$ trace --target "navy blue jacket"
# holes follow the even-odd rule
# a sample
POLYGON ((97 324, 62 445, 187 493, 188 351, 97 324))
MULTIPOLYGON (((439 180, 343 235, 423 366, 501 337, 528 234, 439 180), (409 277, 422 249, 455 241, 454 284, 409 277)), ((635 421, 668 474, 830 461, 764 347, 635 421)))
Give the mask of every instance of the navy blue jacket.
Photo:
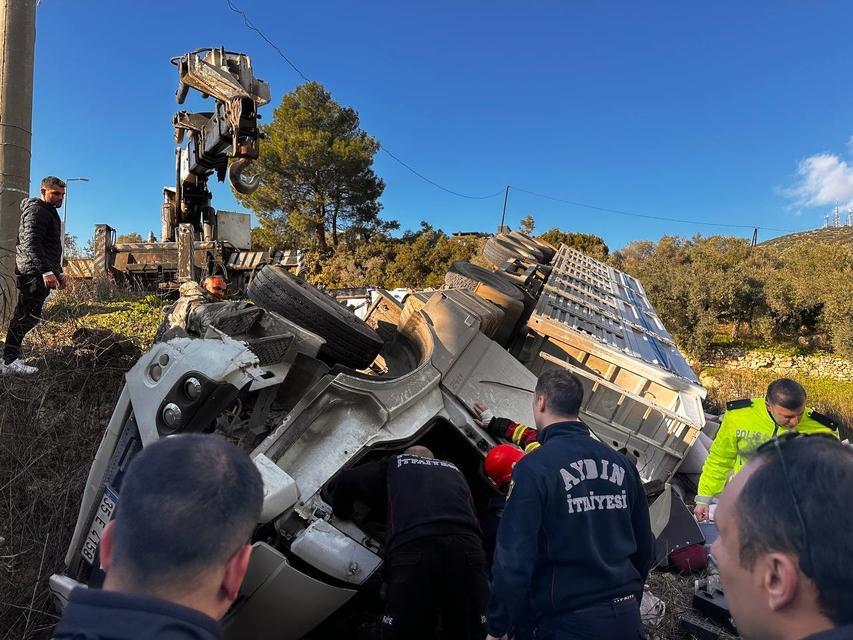
POLYGON ((481 536, 470 489, 463 475, 455 465, 446 461, 402 453, 380 461, 365 464, 342 471, 331 484, 331 504, 336 515, 347 520, 352 516, 354 501, 358 499, 372 507, 386 505, 388 526, 386 533, 385 548, 388 552, 417 538, 458 534, 481 536))
POLYGON ((515 466, 505 509, 498 532, 490 602, 487 611, 487 629, 490 634, 498 637, 514 628, 525 604, 530 600, 535 619, 571 612, 596 603, 631 594, 641 598, 644 582, 652 564, 654 545, 645 493, 637 470, 626 458, 606 445, 593 439, 582 421, 551 423, 539 435, 541 447, 522 458, 515 466))
POLYGON ((71 592, 68 606, 54 632, 54 640, 217 640, 222 637, 219 623, 201 612, 158 598, 97 589, 77 588, 71 592))

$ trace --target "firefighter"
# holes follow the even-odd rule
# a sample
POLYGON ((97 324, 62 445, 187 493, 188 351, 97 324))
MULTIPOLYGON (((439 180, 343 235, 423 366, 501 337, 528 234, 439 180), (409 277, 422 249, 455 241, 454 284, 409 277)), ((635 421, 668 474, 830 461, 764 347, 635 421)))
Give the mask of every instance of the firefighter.
POLYGON ((487 454, 483 464, 484 472, 494 486, 495 491, 488 499, 485 506, 480 515, 480 520, 487 562, 489 567, 492 565, 498 528, 504 509, 506 500, 506 492, 510 482, 512 471, 515 465, 525 454, 520 448, 509 444, 502 444, 494 447, 487 454))
POLYGON ((577 418, 584 392, 579 379, 563 369, 549 369, 540 376, 534 392, 533 411, 540 446, 515 464, 498 533, 491 593, 486 616, 489 639, 504 638, 515 633, 521 619, 527 615, 534 621, 536 639, 598 638, 604 640, 644 637, 639 606, 645 580, 653 560, 654 543, 645 494, 637 469, 622 454, 592 438, 588 427, 577 418))
POLYGON ((520 447, 524 453, 529 453, 539 447, 537 430, 522 423, 518 423, 507 418, 494 416, 490 410, 484 404, 477 402, 474 406, 477 417, 474 421, 489 432, 493 437, 506 440, 520 447))
POLYGON ((504 490, 510 482, 512 470, 517 462, 523 457, 524 453, 520 448, 512 445, 497 445, 490 450, 484 461, 484 470, 487 476, 498 490, 504 490))
POLYGON ((486 564, 481 535, 469 486, 459 469, 452 463, 437 459, 427 447, 415 446, 408 449, 402 454, 342 471, 330 485, 330 500, 334 513, 344 519, 351 519, 356 499, 372 507, 387 506, 387 524, 384 545, 384 576, 386 584, 385 612, 383 618, 383 637, 397 639, 435 639, 439 614, 442 620, 443 636, 449 640, 481 640, 484 634, 483 617, 488 591, 486 564))
POLYGON ((728 480, 744 466, 746 460, 743 454, 752 450, 779 434, 795 430, 805 434, 818 433, 831 434, 838 438, 838 428, 834 421, 811 408, 806 407, 806 393, 802 386, 793 380, 782 378, 771 382, 764 397, 738 400, 727 403, 727 409, 702 470, 698 487, 694 515, 698 521, 707 521, 712 500, 721 493, 728 480))
MULTIPOLYGON (((483 533, 483 537, 490 578, 492 569, 498 528, 505 508, 507 492, 510 484, 512 471, 515 465, 526 453, 513 444, 501 444, 492 448, 486 456, 483 466, 484 472, 496 490, 494 494, 490 496, 480 516, 480 523, 483 533)), ((532 640, 534 630, 527 605, 522 611, 515 625, 513 640, 532 640)))

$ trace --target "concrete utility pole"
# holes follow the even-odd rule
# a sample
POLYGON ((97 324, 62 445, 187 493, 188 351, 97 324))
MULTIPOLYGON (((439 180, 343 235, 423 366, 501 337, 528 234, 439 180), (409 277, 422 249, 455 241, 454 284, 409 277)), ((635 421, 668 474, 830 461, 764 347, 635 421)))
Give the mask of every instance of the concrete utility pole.
POLYGON ((13 311, 17 292, 14 279, 15 247, 20 215, 20 201, 29 195, 35 36, 36 0, 0 0, 0 327, 4 327, 13 311))

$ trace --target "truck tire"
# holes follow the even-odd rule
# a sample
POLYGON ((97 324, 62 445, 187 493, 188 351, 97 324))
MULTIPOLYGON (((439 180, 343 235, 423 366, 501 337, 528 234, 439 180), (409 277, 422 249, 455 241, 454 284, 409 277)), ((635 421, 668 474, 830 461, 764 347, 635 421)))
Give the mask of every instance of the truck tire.
POLYGON ((513 231, 508 234, 508 238, 511 239, 522 246, 535 255, 540 256, 539 263, 547 262, 549 258, 543 248, 538 243, 528 236, 519 232, 513 231))
POLYGON ((533 242, 535 242, 543 253, 545 260, 549 262, 552 260, 556 253, 557 249, 552 245, 546 241, 539 238, 531 238, 533 242))
POLYGON ((530 263, 541 263, 544 259, 542 252, 533 253, 520 244, 506 236, 495 236, 487 240, 483 248, 482 255, 497 267, 503 266, 507 261, 520 260, 530 263))
POLYGON ((490 271, 465 261, 457 261, 452 264, 445 277, 445 282, 449 288, 462 288, 474 291, 480 283, 491 287, 511 299, 524 301, 524 293, 507 277, 499 273, 490 271))
POLYGON ((544 260, 544 253, 537 247, 530 247, 519 239, 508 234, 502 234, 495 237, 496 241, 508 248, 512 248, 518 251, 522 258, 528 261, 534 261, 541 264, 544 260))
POLYGON ((285 268, 275 265, 267 265, 258 271, 247 290, 248 297, 260 307, 279 314, 322 337, 326 342, 319 352, 333 361, 355 369, 367 367, 383 347, 382 338, 371 328, 346 308, 302 279, 290 274, 285 268))
POLYGON ((489 238, 484 245, 482 251, 482 256, 493 265, 498 268, 502 267, 506 262, 514 260, 518 258, 514 252, 503 247, 495 242, 493 238, 489 238))

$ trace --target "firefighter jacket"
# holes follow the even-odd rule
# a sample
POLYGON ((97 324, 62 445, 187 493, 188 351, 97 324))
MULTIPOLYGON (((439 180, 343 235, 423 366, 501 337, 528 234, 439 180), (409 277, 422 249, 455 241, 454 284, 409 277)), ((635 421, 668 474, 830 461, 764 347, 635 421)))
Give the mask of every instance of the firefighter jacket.
POLYGON ((653 559, 654 543, 645 493, 637 470, 623 455, 591 437, 587 426, 578 420, 550 424, 539 433, 540 448, 523 457, 515 466, 503 516, 499 527, 493 569, 491 596, 487 611, 487 631, 496 638, 512 630, 523 615, 531 615, 536 619, 564 614, 621 596, 635 595, 639 600, 653 559), (530 614, 523 613, 529 601, 530 614))
MULTIPOLYGON (((777 425, 767 410, 764 398, 759 397, 729 402, 719 430, 714 440, 702 470, 697 491, 696 502, 707 504, 722 491, 728 480, 742 468, 747 461, 744 455, 787 429, 777 425)), ((831 419, 809 407, 795 429, 804 434, 821 433, 837 436, 837 427, 831 419)))
POLYGON ((480 538, 481 534, 470 489, 463 475, 455 465, 446 461, 403 453, 378 462, 366 464, 342 471, 331 485, 331 504, 336 515, 347 520, 352 516, 355 498, 374 508, 387 506, 387 522, 385 550, 389 552, 400 545, 422 537, 461 534, 469 534, 480 538))
POLYGON ((487 430, 493 437, 505 439, 520 447, 526 454, 536 449, 540 446, 537 430, 527 426, 522 423, 517 423, 506 418, 497 417, 493 417, 487 426, 487 430))
POLYGON ((38 198, 29 198, 22 201, 20 207, 22 211, 18 233, 16 253, 16 268, 21 275, 41 275, 51 272, 57 275, 62 273, 61 259, 62 255, 62 237, 60 217, 55 207, 38 198))

